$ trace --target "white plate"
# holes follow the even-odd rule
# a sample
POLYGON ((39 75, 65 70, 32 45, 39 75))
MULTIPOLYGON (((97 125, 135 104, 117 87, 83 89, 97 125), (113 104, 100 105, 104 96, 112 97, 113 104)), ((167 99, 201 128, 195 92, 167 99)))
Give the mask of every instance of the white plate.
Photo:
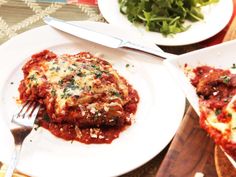
POLYGON ((191 44, 194 43, 199 42, 213 36, 223 29, 228 23, 232 15, 233 9, 233 0, 220 0, 218 3, 203 7, 202 11, 204 15, 204 19, 205 20, 193 23, 188 22, 186 23, 191 24, 191 28, 184 32, 177 34, 173 36, 165 37, 161 34, 156 32, 150 32, 146 31, 142 25, 137 26, 128 21, 127 17, 120 13, 119 8, 118 0, 98 0, 99 9, 104 17, 109 23, 120 27, 125 28, 131 32, 129 33, 136 33, 140 35, 147 40, 148 40, 159 45, 174 46, 191 44))
MULTIPOLYGON (((161 61, 153 56, 123 49, 111 49, 71 36, 47 26, 43 26, 29 31, 17 36, 0 46, 1 63, 0 68, 0 154, 0 161, 9 162, 13 147, 13 140, 10 133, 7 128, 10 122, 11 116, 17 109, 15 102, 15 98, 18 94, 17 88, 22 77, 21 67, 25 63, 25 59, 35 53, 47 48, 58 54, 67 53, 73 54, 82 51, 88 51, 94 54, 100 53, 107 60, 117 69, 119 73, 127 79, 139 93, 140 101, 136 115, 136 122, 126 130, 120 134, 119 138, 115 140, 110 144, 88 145, 77 142, 72 143, 58 138, 54 136, 49 132, 42 128, 32 132, 25 142, 22 151, 20 161, 17 167, 20 171, 33 176, 51 177, 54 176, 83 176, 100 177, 116 176, 125 173, 138 167, 148 161, 156 155, 169 143, 176 131, 181 121, 185 107, 185 98, 181 90, 175 87, 171 77, 161 61), (126 64, 130 64, 130 67, 126 68, 126 64)), ((96 28, 100 28, 103 24, 97 23, 93 23, 96 28)), ((82 22, 91 26, 92 22, 82 22)))
MULTIPOLYGON (((190 68, 195 68, 198 66, 206 65, 218 68, 226 69, 230 69, 236 61, 235 56, 236 44, 236 40, 232 41, 223 43, 222 44, 207 48, 192 52, 167 60, 164 62, 170 72, 173 76, 177 83, 183 90, 186 96, 190 103, 193 107, 199 116, 200 115, 199 106, 199 99, 196 93, 196 90, 192 85, 189 79, 184 73, 184 67, 186 63, 190 68)), ((230 159, 233 164, 236 169, 236 163, 231 159, 230 159)))

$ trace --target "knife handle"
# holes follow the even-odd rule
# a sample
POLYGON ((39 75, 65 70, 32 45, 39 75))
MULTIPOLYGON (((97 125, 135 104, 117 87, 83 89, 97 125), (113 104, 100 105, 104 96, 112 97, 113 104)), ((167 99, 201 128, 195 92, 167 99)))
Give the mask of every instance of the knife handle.
POLYGON ((176 55, 162 51, 160 51, 157 47, 157 49, 145 46, 135 43, 133 43, 129 41, 125 42, 123 45, 122 43, 123 47, 125 47, 138 50, 144 52, 157 56, 163 59, 166 59, 175 57, 178 55, 176 55))

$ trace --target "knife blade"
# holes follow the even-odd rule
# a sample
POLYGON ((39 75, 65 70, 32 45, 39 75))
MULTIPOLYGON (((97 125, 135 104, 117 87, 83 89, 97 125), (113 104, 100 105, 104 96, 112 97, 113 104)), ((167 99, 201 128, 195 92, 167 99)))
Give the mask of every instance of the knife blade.
POLYGON ((159 57, 163 59, 174 57, 176 56, 176 55, 168 53, 161 51, 156 47, 157 48, 150 47, 136 43, 133 42, 122 38, 98 32, 94 30, 83 25, 79 25, 70 23, 59 19, 48 16, 43 19, 45 23, 55 28, 72 35, 92 42, 108 47, 113 48, 120 48, 125 47, 137 50, 151 54, 159 57))

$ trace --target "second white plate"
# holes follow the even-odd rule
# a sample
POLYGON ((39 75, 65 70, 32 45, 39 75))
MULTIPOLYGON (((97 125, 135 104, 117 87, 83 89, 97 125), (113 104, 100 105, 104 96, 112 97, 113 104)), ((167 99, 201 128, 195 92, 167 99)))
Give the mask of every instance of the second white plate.
MULTIPOLYGON (((200 115, 199 104, 199 98, 196 92, 196 88, 193 87, 190 80, 185 74, 185 69, 184 71, 186 65, 191 68, 195 68, 200 66, 204 66, 204 65, 216 68, 219 68, 227 70, 231 68, 231 70, 236 61, 235 56, 236 44, 236 40, 231 41, 227 42, 221 44, 195 51, 173 58, 164 61, 165 64, 172 75, 177 82, 176 82, 183 90, 189 102, 192 106, 198 115, 200 115)), ((231 157, 230 160, 236 169, 236 163, 231 157)), ((236 72, 236 70, 233 71, 236 72)))
POLYGON ((117 0, 98 0, 99 9, 104 17, 109 23, 120 27, 125 28, 131 32, 129 33, 136 33, 140 35, 147 40, 151 42, 155 43, 159 45, 172 46, 185 45, 194 43, 202 41, 209 38, 213 36, 223 29, 228 23, 232 15, 233 9, 233 0, 220 0, 218 3, 203 7, 202 11, 204 15, 204 20, 199 22, 191 23, 191 27, 187 31, 177 34, 173 36, 165 37, 162 34, 155 32, 146 31, 142 25, 138 26, 133 25, 132 23, 128 21, 127 17, 120 13, 119 5, 117 0))

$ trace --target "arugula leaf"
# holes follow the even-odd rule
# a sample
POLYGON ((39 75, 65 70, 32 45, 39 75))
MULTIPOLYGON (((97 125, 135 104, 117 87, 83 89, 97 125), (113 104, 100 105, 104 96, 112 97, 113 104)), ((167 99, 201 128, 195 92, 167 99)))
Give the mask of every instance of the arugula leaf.
POLYGON ((184 26, 185 19, 193 22, 202 20, 205 18, 201 12, 201 7, 214 3, 216 3, 220 0, 118 0, 120 7, 120 12, 127 16, 128 20, 135 24, 140 24, 140 23, 144 25, 148 31, 160 32, 165 36, 174 34, 182 32, 187 30, 190 26, 184 26))

